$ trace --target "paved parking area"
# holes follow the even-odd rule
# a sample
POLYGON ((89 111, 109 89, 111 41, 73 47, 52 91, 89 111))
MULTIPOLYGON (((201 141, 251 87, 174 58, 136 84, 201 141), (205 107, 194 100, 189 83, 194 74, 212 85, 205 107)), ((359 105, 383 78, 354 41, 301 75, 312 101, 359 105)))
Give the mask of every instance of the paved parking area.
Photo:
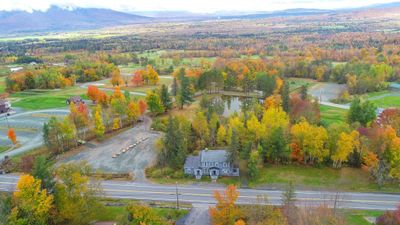
POLYGON ((144 117, 142 122, 137 125, 133 128, 123 132, 109 139, 102 142, 91 142, 87 144, 82 151, 59 162, 60 163, 64 163, 81 161, 85 161, 95 169, 106 172, 133 172, 135 177, 135 181, 145 182, 145 178, 144 169, 156 161, 157 154, 155 148, 155 142, 160 136, 159 132, 150 131, 151 119, 147 117, 144 117), (124 153, 120 152, 125 148, 131 145, 134 145, 138 142, 136 146, 131 148, 124 153), (117 153, 120 153, 117 157, 117 153))
POLYGON ((0 135, 0 145, 11 145, 11 143, 7 136, 8 126, 14 128, 18 142, 22 145, 19 148, 0 154, 0 160, 6 155, 12 156, 32 149, 41 146, 43 143, 42 134, 43 124, 49 120, 51 116, 55 116, 61 118, 65 116, 69 113, 69 109, 56 109, 40 110, 24 112, 20 110, 16 109, 16 112, 6 117, 5 114, 0 115, 0 131, 2 135, 0 135))

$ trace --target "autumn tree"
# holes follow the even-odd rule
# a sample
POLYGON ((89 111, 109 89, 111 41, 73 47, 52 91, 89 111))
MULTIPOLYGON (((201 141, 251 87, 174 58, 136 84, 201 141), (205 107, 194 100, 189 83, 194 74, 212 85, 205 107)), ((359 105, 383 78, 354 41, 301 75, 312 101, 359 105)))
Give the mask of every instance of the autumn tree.
POLYGON ((162 103, 159 95, 155 91, 151 91, 147 93, 146 98, 146 102, 150 111, 153 115, 157 115, 164 112, 165 110, 165 109, 162 103))
POLYGON ((70 112, 69 117, 70 119, 74 124, 78 132, 78 136, 79 136, 81 132, 83 141, 86 137, 86 132, 89 126, 90 122, 89 111, 86 105, 82 103, 79 103, 77 107, 73 102, 70 105, 70 112))
POLYGON ((49 224, 49 220, 50 218, 49 214, 53 207, 53 195, 48 195, 46 190, 41 189, 41 181, 35 178, 30 175, 22 175, 19 180, 17 184, 16 190, 13 195, 13 208, 9 217, 9 224, 21 224, 31 225, 29 224, 45 225, 49 224))
POLYGON ((143 78, 142 73, 144 73, 140 70, 139 70, 135 72, 132 76, 131 82, 136 86, 139 87, 137 86, 142 86, 143 84, 143 78))
POLYGON ((159 76, 155 69, 150 65, 147 65, 147 75, 148 83, 151 85, 157 85, 159 81, 159 76))
POLYGON ((292 143, 296 144, 301 150, 304 155, 304 163, 318 163, 322 162, 325 157, 329 155, 329 151, 325 147, 326 142, 328 138, 327 132, 325 128, 312 125, 310 125, 306 120, 297 124, 293 125, 290 132, 292 136, 292 143))
POLYGON ((221 125, 218 129, 217 134, 217 145, 220 146, 225 146, 226 144, 227 136, 227 132, 225 126, 221 125))
POLYGON ((17 142, 17 138, 15 132, 13 128, 9 128, 8 133, 8 137, 9 139, 12 143, 14 146, 17 142))
POLYGON ((146 102, 141 99, 138 101, 138 102, 140 114, 142 115, 146 112, 147 108, 147 106, 146 102))
POLYGON ((115 69, 112 71, 111 78, 111 83, 115 88, 115 86, 119 86, 124 83, 124 80, 123 80, 120 72, 119 69, 115 69))
POLYGON ((210 132, 208 128, 208 124, 207 119, 204 114, 203 112, 199 112, 197 113, 196 113, 195 117, 192 123, 192 125, 198 140, 197 146, 202 149, 206 147, 208 144, 210 140, 210 132))
POLYGON ((359 137, 359 133, 356 131, 352 131, 352 132, 348 134, 343 132, 339 135, 339 138, 337 142, 337 149, 333 155, 332 156, 333 163, 333 167, 337 168, 341 167, 343 162, 346 162, 350 154, 354 151, 359 151, 360 145, 359 137))
POLYGON ((216 199, 217 203, 215 207, 210 207, 209 212, 211 219, 212 225, 234 225, 237 220, 239 220, 242 215, 242 213, 239 207, 234 204, 239 196, 239 193, 234 185, 229 185, 223 193, 216 191, 214 193, 214 198, 216 199))
POLYGON ((144 205, 132 205, 127 207, 128 215, 128 220, 134 224, 145 225, 143 224, 156 225, 162 225, 167 224, 167 221, 165 221, 153 210, 149 207, 144 205))
POLYGON ((56 175, 58 179, 56 184, 55 201, 58 213, 58 217, 62 223, 67 224, 85 225, 94 220, 97 215, 103 211, 103 206, 98 199, 102 192, 97 182, 93 180, 89 182, 89 175, 91 171, 90 167, 84 163, 73 164, 61 164, 56 170, 56 175))
POLYGON ((128 104, 127 109, 127 116, 129 120, 133 123, 135 123, 141 115, 139 106, 137 102, 131 100, 128 104))
POLYGON ((87 90, 87 94, 86 94, 90 100, 92 100, 93 103, 97 101, 99 97, 99 92, 101 91, 96 87, 97 86, 89 85, 87 90))
POLYGON ((97 137, 98 138, 102 138, 105 132, 105 127, 103 123, 103 120, 101 114, 101 106, 99 105, 98 104, 94 112, 94 120, 95 128, 94 126, 95 133, 97 137))

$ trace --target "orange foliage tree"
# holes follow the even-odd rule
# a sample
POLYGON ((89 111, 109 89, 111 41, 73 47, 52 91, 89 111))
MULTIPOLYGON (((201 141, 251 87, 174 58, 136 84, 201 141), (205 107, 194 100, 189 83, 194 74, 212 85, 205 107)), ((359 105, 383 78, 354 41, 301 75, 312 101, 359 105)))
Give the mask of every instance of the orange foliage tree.
POLYGON ((13 144, 15 145, 17 142, 17 138, 15 132, 13 128, 10 128, 8 131, 8 137, 13 144))
POLYGON ((209 212, 211 219, 213 225, 233 225, 236 221, 240 219, 242 213, 238 206, 234 205, 236 201, 239 196, 239 193, 234 185, 229 185, 223 193, 218 192, 220 191, 215 191, 214 196, 217 202, 216 207, 210 207, 209 212))

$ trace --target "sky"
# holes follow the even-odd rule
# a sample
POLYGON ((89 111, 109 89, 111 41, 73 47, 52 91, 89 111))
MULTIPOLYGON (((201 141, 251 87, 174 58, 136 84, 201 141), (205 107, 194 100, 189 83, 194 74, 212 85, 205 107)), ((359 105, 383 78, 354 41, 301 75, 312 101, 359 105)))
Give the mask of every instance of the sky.
POLYGON ((0 0, 0 10, 22 10, 30 12, 34 10, 39 10, 44 11, 53 5, 69 9, 78 7, 89 8, 104 8, 127 12, 138 11, 181 11, 181 10, 199 13, 210 13, 218 11, 270 11, 295 8, 333 9, 365 6, 373 4, 382 3, 396 2, 396 0, 0 0))

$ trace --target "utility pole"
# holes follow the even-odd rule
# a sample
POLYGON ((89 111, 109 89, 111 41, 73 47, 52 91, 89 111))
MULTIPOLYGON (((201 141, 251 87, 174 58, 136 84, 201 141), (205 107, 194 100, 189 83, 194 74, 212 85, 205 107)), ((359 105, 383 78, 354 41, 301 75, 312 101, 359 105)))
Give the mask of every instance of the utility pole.
POLYGON ((176 182, 176 204, 178 210, 179 208, 179 201, 178 186, 178 182, 176 182))

